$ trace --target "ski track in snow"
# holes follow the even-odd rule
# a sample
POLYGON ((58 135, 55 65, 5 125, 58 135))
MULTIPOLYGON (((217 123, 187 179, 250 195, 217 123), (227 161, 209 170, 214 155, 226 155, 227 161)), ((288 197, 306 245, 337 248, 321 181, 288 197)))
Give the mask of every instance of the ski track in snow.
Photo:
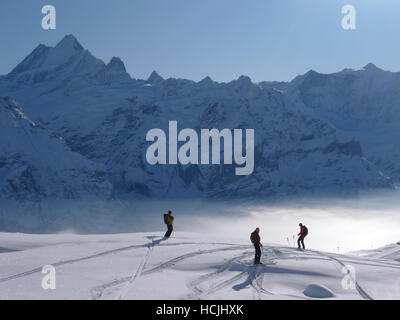
MULTIPOLYGON (((254 255, 252 251, 250 252, 246 252, 229 260, 215 271, 211 273, 201 276, 196 279, 191 281, 188 286, 193 292, 186 297, 186 299, 200 299, 205 297, 210 294, 214 293, 238 281, 247 276, 246 280, 242 283, 232 287, 236 290, 240 290, 250 285, 253 290, 253 297, 256 299, 261 300, 261 295, 264 294, 274 295, 263 288, 264 272, 260 272, 262 267, 263 266, 247 266, 248 263, 242 261, 243 258, 254 255), (245 265, 244 270, 237 275, 221 282, 213 286, 208 290, 204 290, 199 287, 200 284, 209 281, 222 277, 228 272, 235 262, 238 263, 242 263, 245 265)), ((268 260, 264 265, 276 264, 274 260, 268 257, 272 255, 272 250, 267 249, 262 251, 269 251, 262 254, 267 256, 268 260)))
MULTIPOLYGON (((101 257, 108 255, 139 248, 148 247, 150 244, 144 244, 142 245, 137 245, 127 246, 98 253, 91 255, 86 256, 72 259, 59 261, 54 263, 47 263, 55 267, 70 264, 101 257)), ((43 266, 41 266, 30 270, 17 274, 1 278, 0 279, 0 283, 6 282, 12 280, 31 275, 37 273, 41 273, 43 266)), ((181 243, 162 244, 161 246, 169 246, 192 245, 190 244, 197 245, 202 243, 196 242, 183 242, 181 243)), ((210 245, 219 244, 227 244, 225 243, 209 242, 211 243, 204 242, 203 244, 212 244, 210 245)))
MULTIPOLYGON (((233 289, 238 291, 250 286, 253 291, 253 299, 262 300, 262 294, 273 296, 277 295, 263 288, 265 274, 262 270, 263 266, 276 264, 275 260, 277 257, 273 248, 267 248, 263 250, 263 256, 267 258, 267 262, 260 266, 249 266, 247 262, 242 261, 243 258, 254 255, 253 251, 249 250, 229 260, 221 266, 215 271, 192 280, 187 286, 192 292, 184 296, 183 299, 202 299, 231 285, 233 289), (225 276, 229 273, 230 269, 235 263, 244 265, 244 270, 234 276, 214 284, 207 290, 201 288, 200 285, 205 282, 209 282, 225 276), (236 284, 243 279, 242 283, 236 284)), ((130 276, 124 277, 105 284, 92 289, 92 299, 100 299, 106 289, 119 286, 125 284, 121 290, 117 292, 116 299, 124 299, 129 291, 134 281, 141 276, 145 276, 156 272, 160 272, 182 261, 199 255, 231 250, 248 249, 247 245, 234 245, 232 244, 228 247, 190 252, 163 262, 157 266, 147 270, 144 269, 154 247, 154 240, 152 243, 148 244, 149 250, 134 274, 130 276)), ((362 297, 372 299, 356 282, 358 292, 363 292, 362 297)), ((332 261, 336 260, 329 256, 316 251, 309 250, 309 252, 314 252, 332 261)), ((283 296, 298 298, 303 298, 298 296, 277 294, 283 296)), ((213 243, 217 245, 222 243, 213 243)))
POLYGON ((263 255, 267 257, 267 262, 260 266, 256 266, 256 268, 254 268, 253 274, 249 274, 249 279, 248 279, 254 291, 253 295, 257 300, 261 300, 262 298, 262 294, 272 295, 273 296, 274 294, 268 290, 264 289, 263 285, 265 274, 266 273, 261 271, 264 265, 275 265, 276 263, 275 259, 277 258, 272 248, 263 249, 263 255))
MULTIPOLYGON (((135 274, 136 275, 121 278, 94 288, 92 290, 92 299, 100 299, 102 296, 104 291, 111 287, 118 286, 124 283, 129 282, 124 287, 121 293, 117 295, 117 299, 123 299, 128 292, 131 286, 133 281, 139 277, 151 274, 151 273, 160 272, 165 269, 170 267, 183 260, 194 257, 198 255, 214 253, 221 251, 226 251, 247 248, 248 246, 243 245, 239 245, 229 244, 232 246, 222 248, 206 250, 200 250, 188 253, 174 258, 160 264, 159 265, 148 270, 144 270, 146 264, 155 245, 154 243, 146 245, 149 246, 149 250, 141 264, 139 266, 135 274)), ((209 243, 212 244, 223 244, 221 243, 209 243)), ((206 244, 204 243, 195 243, 198 244, 206 244)), ((241 276, 245 275, 244 271, 241 276)), ((230 283, 229 281, 224 287, 230 283)))
POLYGON ((158 266, 143 272, 143 276, 154 272, 157 272, 166 268, 170 267, 183 260, 193 257, 197 255, 207 254, 214 253, 221 251, 227 251, 241 249, 247 246, 245 246, 239 245, 241 246, 236 246, 221 248, 216 249, 200 250, 192 252, 176 257, 158 265, 158 266))
MULTIPOLYGON (((349 276, 355 285, 356 288, 361 297, 366 300, 374 300, 372 296, 367 293, 360 285, 356 279, 351 275, 351 273, 346 274, 349 276)), ((341 261, 339 259, 325 253, 324 253, 317 251, 311 250, 311 252, 314 252, 322 256, 326 257, 333 262, 334 262, 340 265, 339 270, 341 272, 343 267, 346 267, 346 265, 341 261)))
MULTIPOLYGON (((264 272, 260 272, 261 270, 260 266, 257 266, 255 273, 254 278, 251 284, 257 294, 258 300, 261 300, 261 294, 274 295, 273 293, 263 288, 263 285, 265 274, 264 272)), ((263 250, 263 255, 266 255, 268 260, 267 264, 276 264, 275 260, 276 256, 276 255, 273 250, 274 249, 268 248, 265 250, 263 250)))
MULTIPOLYGON (((214 271, 201 275, 187 282, 186 286, 189 292, 180 299, 208 299, 211 295, 231 286, 232 290, 237 291, 250 289, 253 299, 263 300, 263 295, 273 298, 277 296, 300 299, 305 299, 305 297, 289 294, 274 293, 264 288, 265 278, 272 270, 270 266, 277 264, 276 260, 305 259, 318 259, 332 262, 342 275, 342 268, 349 264, 358 262, 352 260, 350 256, 344 256, 341 260, 335 255, 308 249, 305 255, 296 255, 293 248, 285 247, 278 248, 268 247, 263 248, 262 261, 264 265, 252 266, 252 258, 254 252, 249 245, 242 245, 233 243, 213 242, 195 242, 161 243, 167 239, 149 236, 150 242, 146 243, 122 247, 78 258, 61 261, 51 264, 56 267, 80 262, 134 249, 147 248, 145 255, 135 270, 131 274, 97 286, 90 289, 91 298, 95 300, 103 298, 107 289, 107 296, 120 300, 128 298, 128 293, 133 290, 135 281, 141 277, 164 271, 182 261, 202 255, 219 253, 240 250, 237 254, 220 265, 217 265, 214 271), (183 245, 217 245, 221 247, 206 249, 199 249, 161 261, 158 265, 147 267, 150 259, 156 246, 165 247, 174 247, 183 245)), ((0 283, 28 276, 42 271, 42 267, 39 267, 17 274, 1 278, 0 283)), ((350 273, 349 274, 359 295, 366 300, 375 300, 350 273)), ((365 260, 372 266, 396 269, 400 269, 396 264, 377 261, 365 260)), ((285 268, 278 268, 276 272, 287 272, 285 268)))
POLYGON ((188 288, 192 290, 192 294, 190 294, 183 299, 199 299, 209 294, 217 291, 225 287, 235 280, 240 278, 245 275, 245 271, 236 276, 230 279, 223 282, 209 290, 203 290, 199 288, 200 284, 207 281, 211 281, 220 277, 226 274, 226 273, 233 264, 242 258, 247 257, 253 253, 247 252, 231 259, 226 262, 215 271, 199 277, 193 280, 188 284, 188 288))
MULTIPOLYGON (((79 262, 104 256, 107 255, 116 253, 129 250, 145 247, 147 245, 131 245, 133 246, 128 246, 106 251, 91 255, 74 259, 67 260, 49 264, 55 267, 79 262)), ((27 276, 37 273, 40 273, 42 270, 42 266, 41 266, 22 273, 2 278, 0 278, 0 283, 27 276)))
POLYGON ((117 300, 121 300, 125 297, 134 281, 141 276, 142 272, 146 265, 150 257, 154 247, 155 243, 153 239, 152 238, 152 243, 148 244, 148 250, 143 260, 142 261, 139 265, 136 271, 131 277, 128 282, 125 286, 117 296, 116 298, 117 300))

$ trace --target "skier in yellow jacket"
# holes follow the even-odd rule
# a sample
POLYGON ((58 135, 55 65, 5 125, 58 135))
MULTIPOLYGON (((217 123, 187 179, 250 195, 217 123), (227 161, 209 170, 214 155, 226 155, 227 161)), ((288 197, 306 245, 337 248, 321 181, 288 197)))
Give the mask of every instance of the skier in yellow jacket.
POLYGON ((169 209, 168 214, 164 214, 164 222, 167 226, 167 232, 166 232, 164 237, 169 238, 173 230, 173 225, 174 217, 172 215, 172 211, 170 210, 169 209))

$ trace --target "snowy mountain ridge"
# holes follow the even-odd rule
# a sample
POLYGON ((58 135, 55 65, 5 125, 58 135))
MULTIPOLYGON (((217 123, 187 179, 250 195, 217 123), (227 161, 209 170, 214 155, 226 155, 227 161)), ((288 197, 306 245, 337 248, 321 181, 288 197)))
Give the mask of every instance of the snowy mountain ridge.
POLYGON ((55 199, 78 199, 84 197, 96 197, 100 199, 111 196, 111 185, 107 182, 107 175, 101 165, 95 164, 70 150, 63 140, 32 121, 24 114, 20 106, 15 103, 10 97, 0 97, 0 125, 1 129, 0 142, 0 199, 9 199, 21 201, 37 201, 48 198, 55 199))
POLYGON ((336 128, 347 132, 360 142, 365 156, 398 184, 400 177, 400 144, 400 90, 400 72, 392 72, 383 70, 370 63, 360 70, 346 69, 340 72, 329 74, 324 74, 314 71, 310 71, 304 75, 299 76, 290 82, 263 82, 259 84, 265 88, 276 87, 284 92, 287 103, 312 114, 319 119, 329 123, 336 128))
MULTIPOLYGON (((147 80, 131 79, 120 58, 114 58, 107 64, 96 58, 69 34, 54 47, 40 45, 9 74, 0 78, 0 95, 8 95, 20 102, 29 118, 63 138, 72 151, 93 162, 104 166, 113 189, 113 195, 118 198, 156 198, 160 199, 201 197, 221 199, 266 198, 300 194, 353 194, 361 190, 394 188, 391 172, 385 169, 391 164, 383 166, 369 153, 366 157, 362 137, 345 127, 338 125, 314 104, 320 101, 319 90, 332 83, 335 87, 348 74, 355 78, 350 71, 330 76, 311 72, 288 83, 254 84, 249 77, 243 76, 228 83, 218 83, 207 77, 199 82, 183 79, 164 79, 154 71, 147 80), (202 165, 150 166, 145 159, 145 135, 152 127, 167 130, 169 120, 177 120, 181 128, 218 128, 255 128, 255 169, 253 174, 247 177, 237 177, 234 173, 234 166, 227 165, 215 166, 202 165)), ((359 75, 381 72, 369 67, 362 71, 355 71, 359 75)), ((327 108, 332 112, 333 101, 327 108)))

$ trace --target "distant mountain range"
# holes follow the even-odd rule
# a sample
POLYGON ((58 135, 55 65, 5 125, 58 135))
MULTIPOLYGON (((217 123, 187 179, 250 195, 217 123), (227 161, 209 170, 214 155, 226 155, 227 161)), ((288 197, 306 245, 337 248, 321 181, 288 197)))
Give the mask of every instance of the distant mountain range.
POLYGON ((138 199, 204 198, 221 199, 266 199, 277 196, 298 195, 332 195, 355 194, 361 190, 392 189, 400 179, 400 73, 385 72, 371 64, 357 71, 347 69, 333 74, 322 74, 312 71, 297 77, 290 82, 268 82, 254 83, 246 75, 228 83, 218 83, 207 77, 199 82, 174 78, 164 79, 154 71, 147 80, 134 79, 127 73, 122 61, 115 57, 107 64, 95 57, 79 43, 75 37, 67 35, 54 47, 40 45, 8 74, 0 77, 0 149, 0 198, 22 201, 30 200, 99 198, 138 199), (177 120, 180 128, 218 128, 255 128, 255 170, 250 176, 235 176, 234 171, 235 165, 149 165, 145 158, 147 130, 161 128, 167 131, 169 120, 177 120))

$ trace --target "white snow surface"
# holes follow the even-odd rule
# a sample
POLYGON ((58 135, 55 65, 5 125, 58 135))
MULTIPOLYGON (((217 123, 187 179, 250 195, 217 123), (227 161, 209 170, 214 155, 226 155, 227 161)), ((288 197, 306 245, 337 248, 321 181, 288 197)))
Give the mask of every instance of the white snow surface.
POLYGON ((396 244, 356 255, 341 255, 312 250, 299 251, 295 248, 280 245, 264 244, 262 259, 263 265, 256 267, 252 265, 254 249, 247 239, 226 239, 219 235, 212 236, 203 234, 177 232, 165 241, 161 232, 104 235, 79 235, 69 234, 37 235, 14 233, 0 233, 0 299, 203 299, 400 299, 400 264, 399 259, 400 245, 396 244), (56 268, 56 289, 43 289, 41 285, 43 277, 42 266, 51 264, 56 268), (344 275, 342 271, 345 265, 355 268, 355 288, 346 289, 342 284, 344 275))

